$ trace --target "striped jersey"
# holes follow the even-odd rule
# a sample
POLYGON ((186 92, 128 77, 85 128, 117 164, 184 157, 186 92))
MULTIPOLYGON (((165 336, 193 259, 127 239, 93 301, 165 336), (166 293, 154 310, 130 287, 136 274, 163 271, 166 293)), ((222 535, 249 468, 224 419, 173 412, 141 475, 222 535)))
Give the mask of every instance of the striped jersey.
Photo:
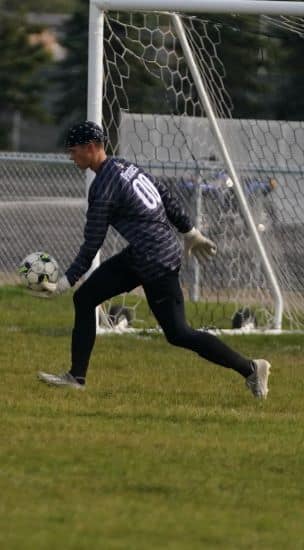
POLYGON ((176 229, 183 234, 190 231, 193 225, 183 209, 177 197, 172 195, 166 185, 134 164, 123 159, 112 157, 107 157, 100 167, 90 187, 83 243, 78 254, 67 271, 66 275, 71 285, 75 284, 82 275, 89 269, 94 258, 103 243, 110 225, 115 228, 118 232, 128 243, 129 254, 132 267, 136 271, 143 282, 153 280, 179 268, 181 264, 181 248, 176 229))

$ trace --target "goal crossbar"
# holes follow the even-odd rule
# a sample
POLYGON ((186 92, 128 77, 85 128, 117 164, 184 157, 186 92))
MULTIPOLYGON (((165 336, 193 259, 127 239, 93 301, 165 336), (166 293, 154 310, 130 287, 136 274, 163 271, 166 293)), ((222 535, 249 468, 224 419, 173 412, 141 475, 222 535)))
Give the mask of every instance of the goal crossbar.
POLYGON ((190 0, 185 3, 184 0, 146 0, 143 2, 140 0, 93 0, 93 4, 101 10, 138 11, 160 11, 198 13, 223 13, 254 14, 277 15, 285 15, 304 16, 304 2, 300 2, 275 0, 190 0))

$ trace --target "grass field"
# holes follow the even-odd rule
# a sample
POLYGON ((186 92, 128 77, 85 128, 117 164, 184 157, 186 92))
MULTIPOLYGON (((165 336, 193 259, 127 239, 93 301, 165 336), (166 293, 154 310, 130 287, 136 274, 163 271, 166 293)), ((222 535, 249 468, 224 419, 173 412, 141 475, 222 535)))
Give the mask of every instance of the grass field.
POLYGON ((225 550, 254 549, 304 549, 304 484, 303 339, 302 335, 225 337, 225 341, 249 356, 269 358, 273 365, 269 398, 265 403, 255 400, 235 373, 207 363, 189 352, 170 347, 160 335, 141 337, 129 335, 98 338, 92 359, 86 392, 49 388, 35 380, 38 369, 60 372, 69 368, 69 348, 73 313, 70 295, 48 300, 31 299, 23 289, 1 288, 0 293, 1 440, 0 493, 0 545, 4 550, 76 549, 173 550, 221 549, 225 550))

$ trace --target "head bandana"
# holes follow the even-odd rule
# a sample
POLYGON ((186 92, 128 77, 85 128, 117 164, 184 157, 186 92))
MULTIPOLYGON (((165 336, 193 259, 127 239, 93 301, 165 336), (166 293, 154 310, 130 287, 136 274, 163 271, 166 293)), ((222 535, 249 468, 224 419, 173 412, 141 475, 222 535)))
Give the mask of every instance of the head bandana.
POLYGON ((69 148, 78 145, 86 144, 94 142, 97 143, 103 143, 105 140, 105 136, 102 128, 94 122, 89 121, 85 121, 85 122, 73 125, 69 130, 65 142, 65 148, 69 148))

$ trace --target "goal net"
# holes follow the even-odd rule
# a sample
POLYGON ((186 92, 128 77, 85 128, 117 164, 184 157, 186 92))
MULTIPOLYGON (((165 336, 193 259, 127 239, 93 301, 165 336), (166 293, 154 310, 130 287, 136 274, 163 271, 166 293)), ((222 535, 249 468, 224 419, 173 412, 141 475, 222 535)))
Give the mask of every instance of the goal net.
MULTIPOLYGON (((201 265, 195 260, 182 264, 181 279, 186 298, 191 301, 188 320, 196 326, 224 328, 241 327, 265 329, 304 329, 304 269, 303 265, 304 219, 303 197, 304 149, 303 94, 291 94, 302 87, 303 18, 290 15, 230 15, 219 13, 195 14, 159 12, 103 11, 96 0, 91 3, 89 105, 89 117, 104 124, 108 138, 108 154, 122 156, 137 163, 164 181, 180 198, 195 224, 218 244, 218 255, 211 261, 201 265), (288 109, 278 108, 277 101, 283 92, 288 109), (246 72, 248 62, 255 63, 255 71, 246 72), (288 65, 295 67, 294 73, 287 73, 288 65), (261 104, 268 105, 268 111, 261 109, 261 104)), ((0 158, 0 284, 17 281, 16 267, 25 255, 41 248, 57 258, 64 272, 81 244, 86 205, 84 177, 64 155, 24 155, 1 153, 0 158)), ((138 292, 107 305, 102 321, 109 327, 137 317, 138 292)), ((104 258, 121 249, 126 243, 111 229, 100 254, 104 258)), ((283 2, 291 11, 294 2, 283 2)), ((298 10, 304 4, 297 1, 298 10)))
POLYGON ((98 56, 103 55, 102 75, 96 81, 102 88, 89 95, 89 113, 98 120, 99 113, 91 105, 97 92, 102 97, 101 114, 108 138, 108 154, 124 157, 138 164, 163 180, 182 200, 194 223, 218 244, 218 255, 213 261, 199 265, 195 259, 182 267, 181 280, 185 295, 195 302, 194 310, 199 311, 201 326, 229 328, 247 325, 271 329, 303 329, 304 296, 303 250, 304 236, 303 182, 304 170, 304 119, 293 110, 292 120, 277 117, 276 96, 284 82, 282 59, 278 54, 283 48, 292 60, 303 49, 304 19, 296 16, 265 15, 179 14, 156 12, 109 11, 102 14, 104 43, 97 52, 91 44, 91 65, 101 67, 98 56), (252 71, 245 71, 248 63, 252 63, 252 71), (261 103, 267 105, 264 116, 261 103))

